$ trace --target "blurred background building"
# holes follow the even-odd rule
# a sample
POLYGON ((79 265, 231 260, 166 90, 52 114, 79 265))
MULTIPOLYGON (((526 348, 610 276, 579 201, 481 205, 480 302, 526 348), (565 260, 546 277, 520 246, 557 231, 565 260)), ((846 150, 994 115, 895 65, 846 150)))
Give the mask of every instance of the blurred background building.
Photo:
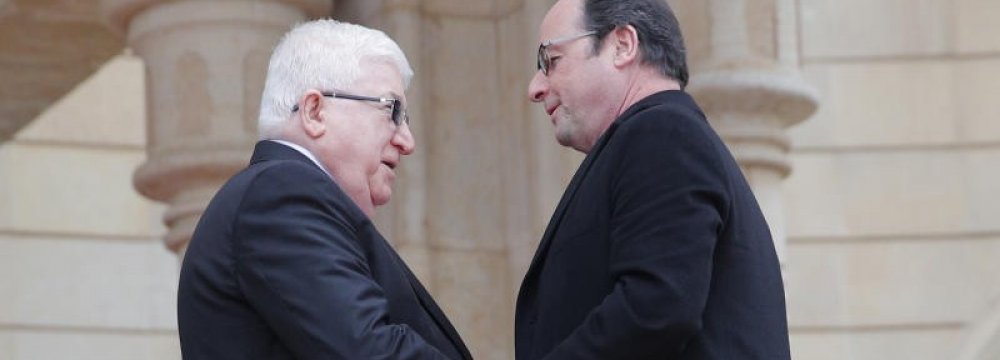
MULTIPOLYGON (((537 27, 553 0, 0 0, 0 359, 179 359, 175 304, 178 263, 197 217, 218 186, 248 160, 255 139, 257 107, 269 52, 279 36, 297 21, 328 16, 383 29, 400 43, 418 74, 408 93, 418 151, 402 163, 393 201, 379 212, 377 223, 442 305, 479 359, 512 359, 513 307, 517 288, 548 218, 582 156, 556 145, 545 113, 526 99, 526 86, 535 69, 537 27)), ((992 0, 670 0, 684 28, 693 76, 690 87, 739 160, 769 218, 785 271, 794 359, 1000 360, 1000 118, 1000 2, 992 0)))

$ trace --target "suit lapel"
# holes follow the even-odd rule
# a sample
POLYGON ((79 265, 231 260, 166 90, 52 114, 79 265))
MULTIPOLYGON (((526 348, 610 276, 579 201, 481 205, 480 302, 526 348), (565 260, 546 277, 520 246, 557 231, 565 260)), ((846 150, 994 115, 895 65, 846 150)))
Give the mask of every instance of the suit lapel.
MULTIPOLYGON (((375 230, 377 241, 387 249, 396 263, 397 267, 403 270, 412 290, 416 295, 420 304, 433 320, 464 359, 472 360, 472 356, 459 335, 442 311, 435 303, 426 290, 387 241, 375 230)), ((261 141, 256 144, 250 163, 251 165, 270 160, 298 160, 319 168, 313 161, 295 149, 273 141, 261 141)))
POLYGON ((421 305, 432 318, 437 325, 448 338, 457 351, 462 355, 464 359, 472 360, 472 357, 463 341, 453 326, 420 282, 395 251, 391 251, 391 246, 383 237, 377 236, 383 245, 389 248, 394 260, 396 261, 398 267, 403 270, 410 285, 417 297, 421 305))
POLYGON ((456 349, 460 352, 464 359, 472 360, 472 356, 456 330, 450 322, 445 316, 443 312, 432 299, 429 294, 419 281, 415 277, 408 268, 404 268, 410 283, 418 297, 421 304, 428 312, 437 324, 447 336, 456 349))

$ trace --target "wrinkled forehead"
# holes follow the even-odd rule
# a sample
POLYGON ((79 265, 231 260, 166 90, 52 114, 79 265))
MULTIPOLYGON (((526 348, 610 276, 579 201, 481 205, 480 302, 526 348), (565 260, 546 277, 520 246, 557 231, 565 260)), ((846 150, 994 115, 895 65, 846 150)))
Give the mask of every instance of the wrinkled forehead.
POLYGON ((543 20, 539 29, 539 41, 542 42, 556 38, 573 34, 579 32, 583 29, 583 4, 582 0, 560 0, 550 9, 543 20))

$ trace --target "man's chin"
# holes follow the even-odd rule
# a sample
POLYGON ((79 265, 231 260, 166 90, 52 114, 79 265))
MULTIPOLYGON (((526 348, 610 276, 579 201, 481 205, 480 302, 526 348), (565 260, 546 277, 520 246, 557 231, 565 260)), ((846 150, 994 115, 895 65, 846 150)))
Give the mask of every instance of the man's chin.
POLYGON ((564 132, 559 132, 557 129, 557 133, 555 135, 557 141, 560 145, 568 147, 572 147, 573 142, 571 134, 564 132))
POLYGON ((373 194, 372 198, 372 202, 375 207, 378 207, 387 204, 391 199, 391 191, 383 195, 377 195, 373 194))

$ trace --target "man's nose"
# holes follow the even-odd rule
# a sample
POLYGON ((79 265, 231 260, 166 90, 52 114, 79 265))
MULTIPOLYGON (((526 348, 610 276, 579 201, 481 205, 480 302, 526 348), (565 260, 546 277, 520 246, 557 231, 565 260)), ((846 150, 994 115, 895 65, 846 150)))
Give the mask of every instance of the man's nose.
POLYGON ((543 102, 549 90, 548 83, 548 78, 543 74, 541 70, 537 70, 529 85, 528 91, 529 95, 529 100, 533 102, 543 102))
POLYGON ((392 144, 397 147, 402 155, 410 155, 415 149, 415 141, 409 127, 408 123, 403 122, 396 131, 391 140, 392 144))

